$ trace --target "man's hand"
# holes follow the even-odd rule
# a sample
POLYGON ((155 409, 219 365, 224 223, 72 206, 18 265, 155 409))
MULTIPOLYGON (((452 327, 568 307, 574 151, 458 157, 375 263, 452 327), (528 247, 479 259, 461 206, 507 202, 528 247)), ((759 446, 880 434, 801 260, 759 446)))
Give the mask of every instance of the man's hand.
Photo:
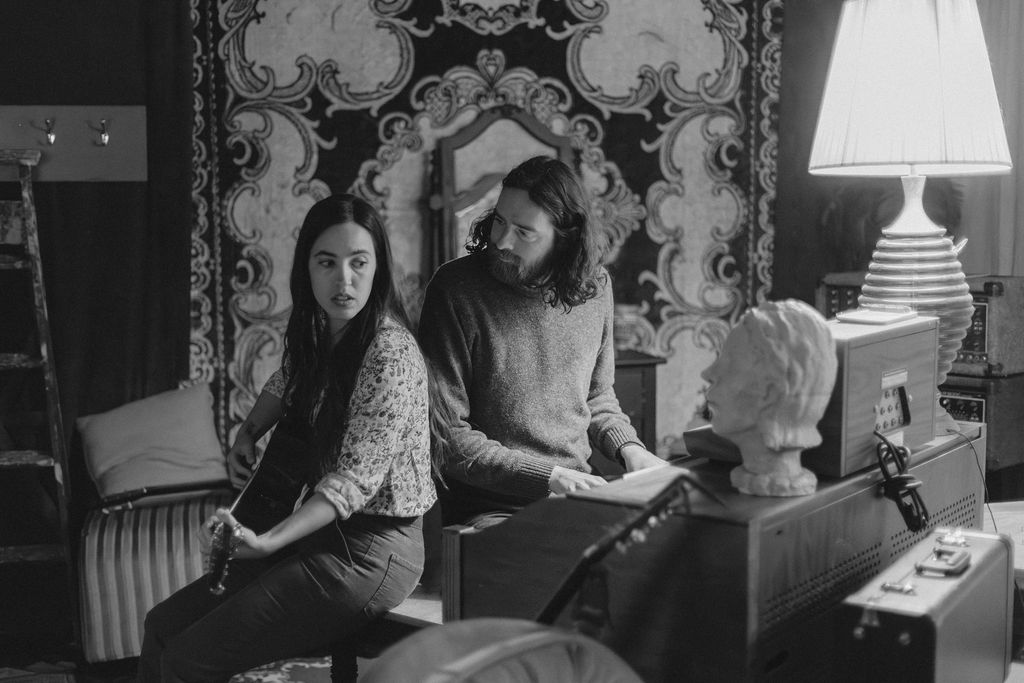
POLYGON ((653 467, 666 466, 667 462, 638 444, 634 443, 628 443, 619 450, 628 472, 636 471, 653 467))
POLYGON ((555 465, 549 479, 549 489, 552 493, 560 495, 571 491, 588 489, 603 485, 607 483, 602 477, 555 465))
POLYGON ((235 440, 226 457, 229 479, 232 485, 237 488, 241 488, 250 477, 256 461, 256 451, 253 437, 244 429, 240 429, 237 434, 235 440))

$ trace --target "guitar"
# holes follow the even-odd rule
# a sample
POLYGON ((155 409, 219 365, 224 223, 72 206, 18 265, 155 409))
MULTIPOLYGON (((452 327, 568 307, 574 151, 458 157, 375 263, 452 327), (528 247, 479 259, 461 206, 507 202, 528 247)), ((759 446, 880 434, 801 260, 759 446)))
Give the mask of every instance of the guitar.
POLYGON ((683 468, 675 472, 665 472, 667 481, 652 497, 644 499, 643 509, 616 525, 584 550, 573 568, 541 611, 532 619, 491 616, 455 620, 420 631, 389 647, 387 657, 378 659, 370 676, 374 681, 410 680, 471 681, 496 679, 515 680, 586 680, 641 683, 641 679, 626 660, 601 642, 599 617, 607 617, 607 587, 603 580, 602 561, 613 548, 625 550, 631 545, 645 542, 670 515, 688 513, 690 488, 718 500, 683 468), (566 605, 578 593, 584 605, 573 610, 574 630, 566 630, 553 625, 566 605), (599 593, 594 600, 590 593, 599 593))
MULTIPOLYGON (((606 555, 615 547, 624 553, 630 544, 645 542, 649 533, 672 513, 675 506, 689 507, 689 487, 695 488, 717 500, 717 498, 694 480, 686 469, 681 468, 672 478, 640 511, 624 522, 612 528, 600 539, 584 549, 573 568, 534 620, 541 624, 552 625, 567 604, 578 592, 586 596, 595 594, 598 602, 606 602, 606 590, 603 573, 593 572, 606 555), (588 580, 593 585, 587 586, 588 580)), ((577 614, 583 622, 587 620, 585 614, 577 614)), ((589 611, 603 612, 603 608, 589 611)))
MULTIPOLYGON (((297 436, 290 424, 282 420, 275 429, 261 459, 229 509, 238 522, 259 535, 290 515, 306 480, 311 449, 308 441, 297 436)), ((239 542, 232 529, 221 521, 213 525, 208 565, 210 591, 217 596, 223 593, 231 559, 239 542)))

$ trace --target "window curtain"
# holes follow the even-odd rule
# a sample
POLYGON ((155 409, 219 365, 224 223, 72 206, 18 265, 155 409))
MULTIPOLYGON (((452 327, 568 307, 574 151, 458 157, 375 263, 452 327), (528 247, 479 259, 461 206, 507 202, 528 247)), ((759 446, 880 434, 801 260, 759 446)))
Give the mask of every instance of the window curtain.
POLYGON ((1024 174, 1020 170, 1024 160, 1024 91, 1017 72, 1024 61, 1024 4, 1019 0, 979 0, 978 5, 992 65, 995 83, 1001 107, 1014 169, 1009 175, 963 178, 962 234, 969 239, 960 257, 967 274, 980 274, 1024 276, 1024 237, 1021 233, 1021 223, 1024 218, 1024 174))

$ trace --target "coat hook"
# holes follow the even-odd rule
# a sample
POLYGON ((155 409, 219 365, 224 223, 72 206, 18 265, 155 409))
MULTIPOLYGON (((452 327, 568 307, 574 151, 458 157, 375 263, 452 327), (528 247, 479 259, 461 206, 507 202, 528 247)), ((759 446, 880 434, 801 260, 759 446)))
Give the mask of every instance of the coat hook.
POLYGON ((46 131, 46 140, 48 145, 54 145, 56 137, 54 130, 55 126, 55 119, 46 118, 44 120, 46 131))
POLYGON ((107 129, 107 119, 100 119, 100 129, 99 146, 107 146, 109 142, 109 133, 107 129))

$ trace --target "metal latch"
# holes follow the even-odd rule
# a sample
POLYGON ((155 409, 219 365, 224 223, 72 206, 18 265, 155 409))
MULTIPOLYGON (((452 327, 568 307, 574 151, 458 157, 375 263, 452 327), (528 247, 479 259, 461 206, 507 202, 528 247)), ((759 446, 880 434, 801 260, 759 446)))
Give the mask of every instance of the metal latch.
POLYGON ((957 575, 961 574, 969 567, 971 558, 969 551, 957 549, 936 547, 928 558, 914 564, 918 573, 935 573, 947 576, 957 575))

